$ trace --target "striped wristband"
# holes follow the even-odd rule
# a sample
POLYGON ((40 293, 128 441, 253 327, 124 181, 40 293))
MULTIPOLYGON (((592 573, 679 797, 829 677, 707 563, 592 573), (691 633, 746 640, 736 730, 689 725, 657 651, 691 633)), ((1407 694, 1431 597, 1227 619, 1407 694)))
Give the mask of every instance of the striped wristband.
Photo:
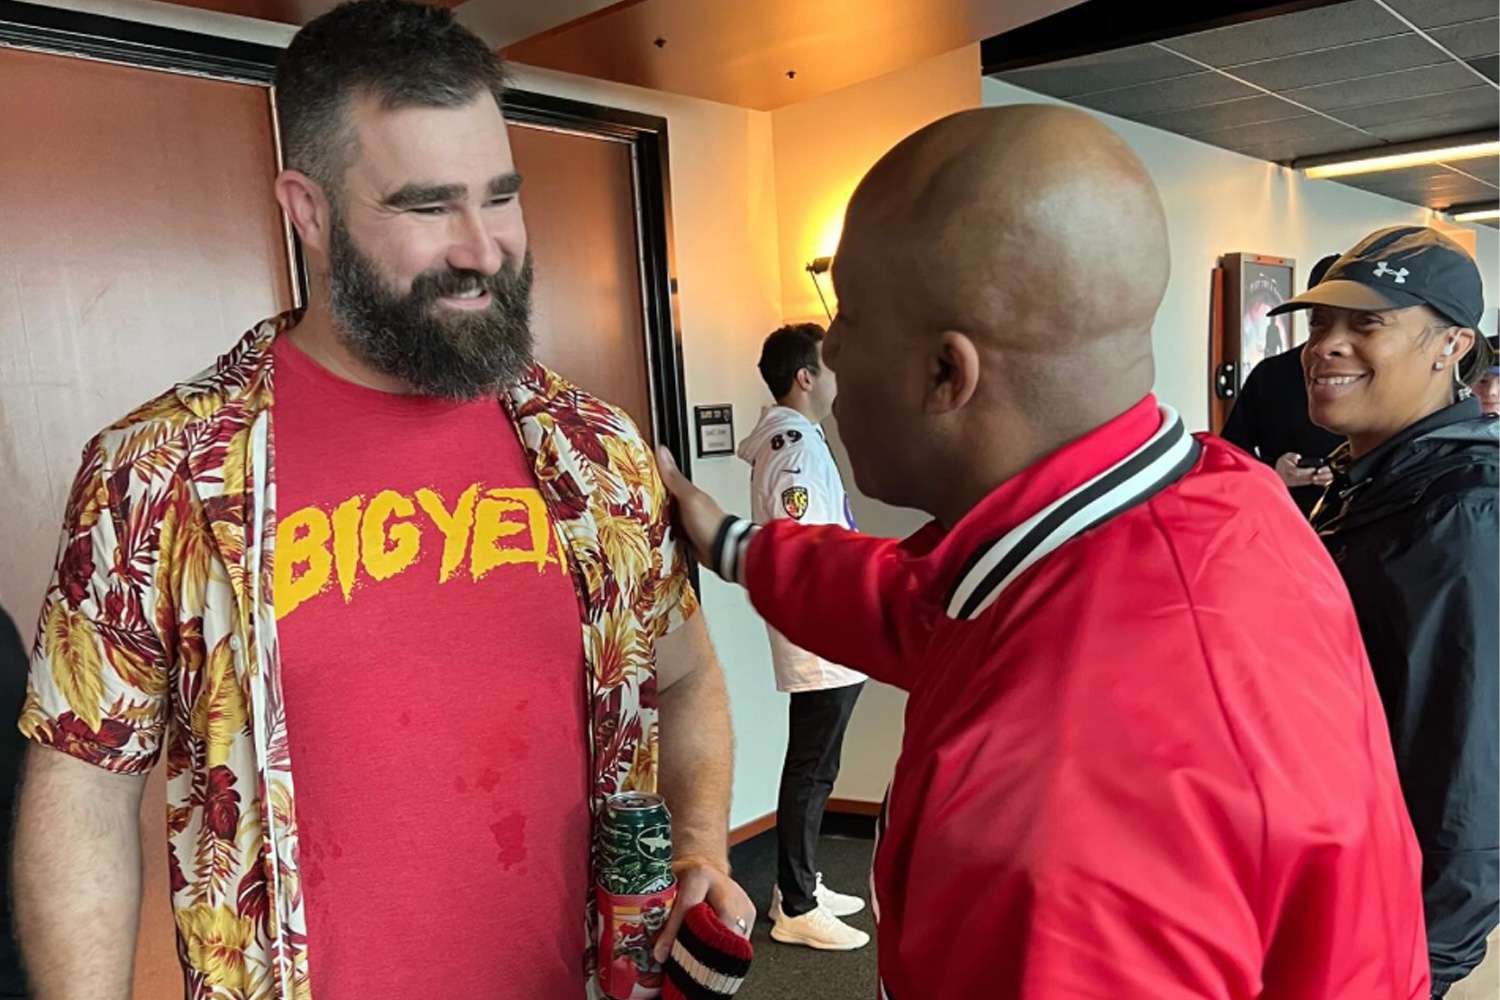
POLYGON ((709 904, 702 903, 687 912, 665 967, 664 1000, 726 1000, 737 992, 748 973, 753 955, 751 941, 729 929, 716 915, 709 904))
POLYGON ((717 531, 711 552, 711 568, 722 578, 731 583, 742 584, 745 553, 759 526, 745 519, 730 515, 724 519, 717 531))

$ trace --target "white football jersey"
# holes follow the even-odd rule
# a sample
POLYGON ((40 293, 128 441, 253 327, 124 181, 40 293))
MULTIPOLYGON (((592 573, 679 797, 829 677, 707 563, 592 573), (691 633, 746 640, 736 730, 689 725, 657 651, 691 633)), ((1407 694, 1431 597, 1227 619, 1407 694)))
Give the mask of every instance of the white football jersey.
MULTIPOLYGON (((764 408, 755 430, 740 444, 739 457, 751 464, 752 521, 763 524, 779 518, 790 518, 806 524, 837 524, 851 529, 855 527, 847 493, 831 450, 821 428, 792 408, 777 405, 764 408)), ((865 681, 865 675, 821 658, 794 645, 768 626, 778 691, 797 692, 837 688, 865 681)))

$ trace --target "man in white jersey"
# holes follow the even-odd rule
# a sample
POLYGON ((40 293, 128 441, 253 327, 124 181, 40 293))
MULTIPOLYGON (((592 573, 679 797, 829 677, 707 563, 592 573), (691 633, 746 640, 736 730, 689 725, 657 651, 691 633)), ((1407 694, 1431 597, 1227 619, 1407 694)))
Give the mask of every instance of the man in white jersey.
MULTIPOLYGON (((778 801, 778 875, 770 909, 773 940, 827 950, 853 950, 867 945, 870 936, 839 919, 863 910, 864 900, 827 889, 816 866, 816 848, 825 807, 839 771, 842 740, 866 676, 798 648, 767 626, 778 690, 790 693, 789 736, 778 801)), ((765 340, 758 368, 777 404, 765 408, 756 428, 742 444, 738 455, 752 466, 752 515, 757 524, 788 517, 803 523, 854 526, 846 490, 820 424, 830 414, 836 390, 835 376, 820 360, 824 329, 812 323, 781 327, 765 340)))

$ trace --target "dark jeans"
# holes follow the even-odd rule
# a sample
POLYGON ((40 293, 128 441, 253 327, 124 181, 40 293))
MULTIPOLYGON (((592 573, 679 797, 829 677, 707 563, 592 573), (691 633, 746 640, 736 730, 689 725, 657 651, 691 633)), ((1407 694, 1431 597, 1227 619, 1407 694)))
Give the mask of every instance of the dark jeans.
POLYGON ((778 884, 782 893, 782 911, 791 918, 815 909, 816 874, 815 853, 824 811, 839 771, 843 738, 864 683, 839 688, 791 694, 788 745, 781 778, 777 818, 778 854, 778 884))

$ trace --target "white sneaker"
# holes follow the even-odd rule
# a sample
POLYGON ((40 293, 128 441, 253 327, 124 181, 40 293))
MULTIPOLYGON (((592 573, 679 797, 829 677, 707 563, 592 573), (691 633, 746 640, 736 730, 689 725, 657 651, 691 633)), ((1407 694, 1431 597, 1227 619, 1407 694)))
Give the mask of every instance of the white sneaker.
POLYGON ((865 907, 865 901, 857 896, 837 892, 825 886, 822 872, 817 872, 816 901, 827 909, 835 916, 841 918, 860 913, 865 907))
POLYGON ((796 917, 789 917, 782 913, 776 921, 770 933, 772 938, 778 942, 806 946, 821 950, 847 951, 861 948, 868 944, 870 939, 867 933, 847 925, 820 904, 809 912, 796 917))
MULTIPOLYGON (((851 916, 862 911, 866 902, 860 897, 837 892, 824 885, 822 872, 817 872, 816 902, 825 907, 835 916, 841 918, 851 916)), ((781 918, 782 912, 782 896, 778 885, 774 885, 768 916, 773 922, 781 918)))

